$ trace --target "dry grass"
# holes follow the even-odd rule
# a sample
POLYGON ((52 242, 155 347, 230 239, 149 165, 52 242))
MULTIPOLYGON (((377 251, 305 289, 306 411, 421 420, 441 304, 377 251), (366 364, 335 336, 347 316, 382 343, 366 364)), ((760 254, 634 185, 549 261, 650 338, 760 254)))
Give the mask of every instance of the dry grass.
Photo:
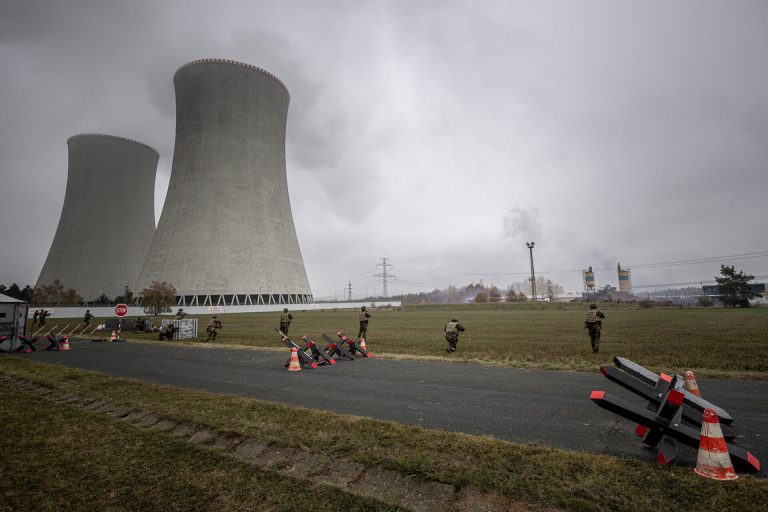
MULTIPOLYGON (((694 370, 698 375, 714 377, 768 378, 768 308, 736 309, 710 308, 706 309, 658 308, 642 309, 634 305, 607 306, 600 354, 591 353, 586 331, 583 327, 584 307, 576 304, 494 305, 415 306, 384 310, 373 310, 368 336, 368 346, 374 353, 397 357, 432 358, 446 359, 442 330, 445 323, 455 314, 468 329, 461 337, 458 351, 450 359, 522 367, 594 371, 601 364, 609 363, 616 354, 629 358, 657 371, 675 371, 694 370)), ((268 348, 281 347, 275 331, 279 317, 278 313, 219 314, 224 324, 216 343, 268 348)), ((357 312, 349 310, 295 312, 290 334, 296 338, 306 333, 318 341, 322 332, 332 334, 341 329, 352 335, 357 334, 357 312)), ((156 339, 156 335, 124 334, 133 339, 156 339)), ((208 317, 200 317, 202 325, 207 324, 208 317)))
MULTIPOLYGON (((468 487, 477 490, 502 494, 523 502, 581 510, 763 510, 768 500, 768 482, 748 476, 723 484, 699 478, 688 468, 663 467, 609 457, 515 444, 494 439, 427 429, 366 418, 339 415, 239 397, 225 397, 207 393, 167 388, 14 358, 1 358, 0 373, 38 382, 55 389, 148 411, 161 418, 201 425, 224 434, 238 434, 278 446, 297 447, 333 457, 349 458, 368 467, 381 467, 398 471, 410 476, 449 483, 458 489, 468 487)), ((33 416, 22 417, 10 428, 25 430, 50 421, 50 416, 35 417, 43 412, 34 412, 33 416)), ((54 451, 48 458, 66 459, 68 454, 54 451)), ((128 437, 142 438, 138 434, 128 432, 128 437)))
POLYGON ((150 510, 241 511, 261 510, 280 511, 394 511, 400 509, 322 485, 311 485, 267 471, 263 471, 224 455, 214 448, 186 443, 168 434, 142 429, 128 423, 63 405, 54 405, 0 382, 3 399, 0 427, 0 467, 3 477, 0 481, 0 510, 59 511, 150 510))

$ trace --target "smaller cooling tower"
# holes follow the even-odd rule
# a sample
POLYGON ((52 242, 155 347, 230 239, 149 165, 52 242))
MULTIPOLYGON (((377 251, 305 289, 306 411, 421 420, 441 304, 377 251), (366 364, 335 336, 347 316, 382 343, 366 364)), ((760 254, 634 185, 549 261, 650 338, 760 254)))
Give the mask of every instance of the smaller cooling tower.
POLYGON ((630 269, 621 269, 620 263, 618 263, 617 268, 619 284, 619 292, 629 294, 631 293, 631 278, 630 269))
POLYGON ((591 266, 585 271, 583 271, 584 285, 586 291, 593 291, 595 287, 595 275, 591 266))
POLYGON ((68 139, 69 158, 67 183, 63 208, 55 236, 36 286, 48 285, 57 279, 67 288, 73 288, 88 302, 104 294, 112 299, 123 294, 125 284, 134 289, 154 232, 154 190, 156 169, 159 157, 157 151, 145 144, 117 136, 94 134, 81 134, 68 139))

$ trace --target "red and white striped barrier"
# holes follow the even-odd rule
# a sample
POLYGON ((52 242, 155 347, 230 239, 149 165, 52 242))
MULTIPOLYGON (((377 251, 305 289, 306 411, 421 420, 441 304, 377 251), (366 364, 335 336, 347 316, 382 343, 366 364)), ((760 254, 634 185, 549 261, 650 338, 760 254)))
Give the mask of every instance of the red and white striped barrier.
POLYGON ((701 476, 720 481, 734 480, 739 477, 734 470, 729 454, 728 448, 724 439, 717 415, 713 409, 706 408, 703 415, 697 463, 694 471, 701 476))
POLYGON ((684 389, 690 393, 698 397, 702 397, 699 389, 693 371, 686 371, 684 377, 684 389))

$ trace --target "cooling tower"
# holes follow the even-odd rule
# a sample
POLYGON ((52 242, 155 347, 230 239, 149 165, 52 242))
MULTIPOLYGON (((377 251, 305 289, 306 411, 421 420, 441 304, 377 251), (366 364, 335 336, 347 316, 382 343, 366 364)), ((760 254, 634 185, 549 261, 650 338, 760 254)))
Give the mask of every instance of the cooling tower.
POLYGON ((117 136, 94 134, 81 134, 68 139, 68 173, 64 204, 54 239, 36 286, 48 285, 58 278, 66 288, 74 288, 88 302, 104 294, 113 299, 124 294, 124 285, 134 289, 154 233, 154 198, 155 176, 159 155, 154 149, 144 144, 117 136))
POLYGON ((312 302, 311 293, 294 226, 288 193, 285 162, 285 138, 289 94, 284 84, 272 74, 253 66, 226 60, 207 59, 189 63, 178 69, 174 77, 177 116, 175 145, 171 176, 163 210, 139 282, 139 289, 148 287, 152 281, 165 281, 176 287, 178 305, 287 304, 312 302))

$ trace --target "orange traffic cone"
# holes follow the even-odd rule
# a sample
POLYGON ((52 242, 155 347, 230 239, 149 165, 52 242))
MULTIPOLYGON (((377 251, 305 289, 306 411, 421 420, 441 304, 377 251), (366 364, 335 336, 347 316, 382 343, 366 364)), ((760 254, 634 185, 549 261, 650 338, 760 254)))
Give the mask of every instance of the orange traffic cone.
POLYGON ((372 357, 372 353, 368 351, 368 350, 366 346, 365 338, 361 338, 360 341, 360 347, 368 353, 368 357, 372 357))
POLYGON ((694 471, 701 476, 720 481, 734 480, 739 476, 735 473, 716 413, 712 408, 706 408, 703 414, 697 463, 694 471))
POLYGON ((70 348, 68 340, 68 336, 65 336, 63 340, 63 342, 61 346, 61 350, 70 350, 70 348))
POLYGON ((116 340, 117 339, 117 335, 115 330, 112 330, 112 332, 109 341, 112 342, 116 340))
POLYGON ((684 389, 690 393, 701 398, 701 394, 699 389, 693 371, 686 371, 684 378, 684 389))
POLYGON ((300 371, 301 368, 298 357, 298 349, 294 347, 291 350, 290 363, 289 361, 288 371, 300 371))

